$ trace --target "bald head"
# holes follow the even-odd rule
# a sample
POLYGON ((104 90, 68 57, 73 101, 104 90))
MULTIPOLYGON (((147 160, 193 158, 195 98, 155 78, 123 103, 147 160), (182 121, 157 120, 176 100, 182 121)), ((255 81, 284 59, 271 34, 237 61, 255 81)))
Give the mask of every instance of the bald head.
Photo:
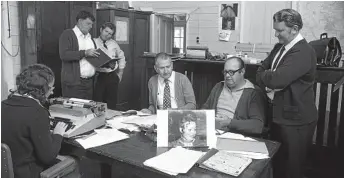
POLYGON ((230 89, 234 89, 239 87, 242 86, 243 83, 245 83, 244 75, 245 71, 245 64, 243 60, 239 57, 232 57, 228 59, 227 59, 225 63, 223 72, 224 76, 224 80, 226 84, 230 89))
POLYGON ((228 58, 225 62, 225 66, 226 65, 230 64, 235 66, 239 68, 237 69, 241 68, 245 68, 245 64, 243 60, 239 57, 232 57, 228 58))

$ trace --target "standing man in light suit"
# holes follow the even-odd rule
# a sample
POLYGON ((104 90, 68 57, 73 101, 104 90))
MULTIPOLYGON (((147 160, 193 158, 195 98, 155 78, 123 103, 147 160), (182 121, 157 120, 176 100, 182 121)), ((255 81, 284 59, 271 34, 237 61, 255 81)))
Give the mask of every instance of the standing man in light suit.
POLYGON ((173 71, 173 64, 169 55, 165 53, 158 53, 155 59, 155 63, 154 68, 158 74, 150 78, 148 83, 149 95, 149 109, 143 109, 140 111, 147 113, 156 114, 156 109, 196 109, 196 103, 193 89, 191 83, 188 78, 184 75, 180 73, 173 71))
POLYGON ((275 30, 275 35, 279 40, 267 58, 258 69, 257 74, 257 82, 263 89, 267 89, 273 107, 272 130, 271 137, 281 143, 281 147, 276 156, 274 167, 275 177, 282 178, 302 178, 306 159, 309 147, 311 143, 317 121, 317 112, 314 95, 313 86, 315 78, 316 68, 316 55, 314 50, 301 35, 299 32, 303 25, 301 15, 296 11, 292 9, 284 9, 274 14, 273 19, 273 27, 275 30))
POLYGON ((69 97, 85 99, 93 99, 93 80, 95 73, 95 68, 84 58, 89 57, 98 57, 99 55, 95 48, 96 48, 94 41, 93 41, 89 32, 90 31, 95 20, 94 16, 90 12, 84 11, 80 11, 76 17, 77 25, 72 29, 68 29, 64 31, 61 35, 59 39, 59 54, 62 61, 61 77, 62 95, 64 97, 69 97))
POLYGON ((113 38, 116 32, 116 27, 112 22, 107 22, 102 25, 100 29, 100 36, 94 39, 95 43, 96 43, 97 47, 104 51, 110 58, 120 58, 117 64, 117 62, 110 64, 110 68, 103 68, 97 69, 97 75, 94 93, 94 100, 96 101, 103 102, 107 103, 107 107, 114 110, 116 109, 117 99, 117 95, 118 87, 119 83, 122 78, 124 70, 126 63, 124 53, 116 42, 113 38))

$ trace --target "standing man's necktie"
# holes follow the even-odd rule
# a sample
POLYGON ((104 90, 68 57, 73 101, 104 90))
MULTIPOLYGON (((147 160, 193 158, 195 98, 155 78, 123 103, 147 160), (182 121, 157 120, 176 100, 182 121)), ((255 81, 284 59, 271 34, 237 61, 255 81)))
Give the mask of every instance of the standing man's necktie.
POLYGON ((281 49, 279 54, 274 63, 272 68, 271 69, 272 71, 277 68, 277 64, 278 64, 282 55, 285 50, 285 46, 284 45, 281 49))
POLYGON ((164 90, 163 103, 163 109, 167 109, 171 108, 171 102, 170 87, 167 79, 164 80, 165 84, 164 90))
POLYGON ((108 49, 106 43, 106 41, 103 41, 103 46, 107 49, 108 49))

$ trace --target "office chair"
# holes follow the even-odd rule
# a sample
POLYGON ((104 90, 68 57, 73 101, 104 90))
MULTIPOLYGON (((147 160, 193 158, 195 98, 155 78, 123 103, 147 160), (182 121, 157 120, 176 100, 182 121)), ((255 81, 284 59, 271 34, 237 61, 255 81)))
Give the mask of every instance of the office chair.
MULTIPOLYGON (((40 173, 40 177, 43 178, 62 178, 65 176, 67 176, 74 171, 77 167, 77 163, 75 159, 69 156, 64 156, 58 155, 57 158, 59 162, 47 169, 40 173)), ((1 144, 1 177, 4 178, 14 178, 14 174, 13 169, 12 160, 10 148, 6 144, 2 143, 1 144)))

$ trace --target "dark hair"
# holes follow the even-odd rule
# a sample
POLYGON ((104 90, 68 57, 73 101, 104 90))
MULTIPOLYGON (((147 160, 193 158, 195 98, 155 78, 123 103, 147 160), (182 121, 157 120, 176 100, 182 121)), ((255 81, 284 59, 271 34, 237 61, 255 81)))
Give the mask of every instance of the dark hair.
POLYGON ((160 59, 165 60, 169 60, 167 59, 171 60, 170 54, 169 56, 167 53, 161 52, 162 53, 158 53, 155 58, 155 65, 158 59, 160 59))
POLYGON ((292 27, 295 25, 298 26, 298 30, 301 30, 303 26, 303 24, 301 16, 298 12, 292 9, 284 9, 277 12, 273 15, 273 18, 274 22, 285 22, 286 26, 291 28, 292 27))
POLYGON ((228 61, 232 60, 236 60, 240 65, 240 69, 245 69, 246 66, 245 63, 242 58, 235 56, 229 58, 225 61, 225 65, 228 61))
POLYGON ((54 81, 55 77, 53 71, 48 67, 42 64, 34 64, 26 67, 25 67, 21 73, 17 75, 16 80, 17 90, 15 91, 11 91, 11 95, 10 96, 15 92, 16 92, 22 95, 26 94, 38 100, 39 100, 42 105, 46 103, 47 101, 46 93, 50 90, 49 84, 54 81))
POLYGON ((76 19, 77 23, 79 19, 83 19, 83 20, 88 18, 94 22, 95 20, 95 18, 92 13, 91 13, 87 11, 81 11, 77 14, 76 19))
POLYGON ((185 127, 183 125, 185 124, 183 123, 191 122, 195 122, 195 124, 197 120, 195 116, 191 114, 186 114, 188 115, 183 115, 185 116, 181 119, 180 120, 179 126, 182 127, 185 127))
POLYGON ((113 36, 116 32, 116 28, 115 24, 114 24, 110 22, 108 22, 104 23, 101 27, 102 31, 103 30, 108 27, 109 28, 114 31, 113 34, 113 36))

